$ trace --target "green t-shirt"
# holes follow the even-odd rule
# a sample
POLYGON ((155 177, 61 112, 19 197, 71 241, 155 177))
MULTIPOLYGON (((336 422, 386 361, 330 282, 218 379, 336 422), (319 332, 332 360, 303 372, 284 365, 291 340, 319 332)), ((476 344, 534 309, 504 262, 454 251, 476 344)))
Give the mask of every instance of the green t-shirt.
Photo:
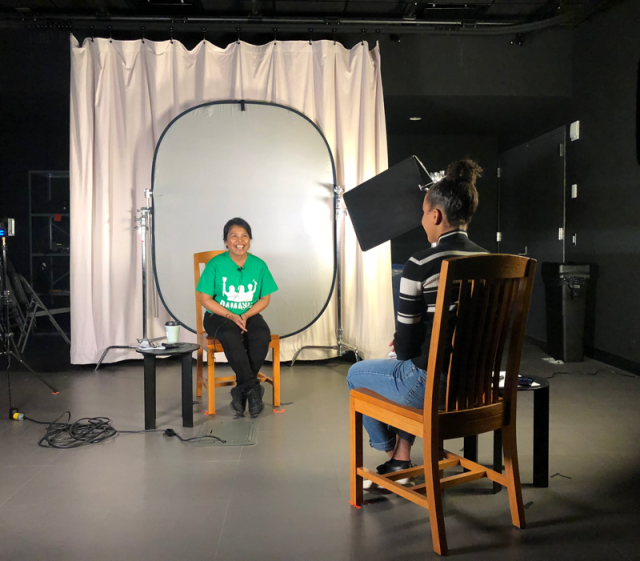
POLYGON ((248 254, 246 261, 241 270, 231 258, 227 251, 211 259, 206 266, 197 285, 197 291, 210 295, 220 304, 234 314, 241 315, 261 298, 279 290, 265 262, 252 254, 248 254))

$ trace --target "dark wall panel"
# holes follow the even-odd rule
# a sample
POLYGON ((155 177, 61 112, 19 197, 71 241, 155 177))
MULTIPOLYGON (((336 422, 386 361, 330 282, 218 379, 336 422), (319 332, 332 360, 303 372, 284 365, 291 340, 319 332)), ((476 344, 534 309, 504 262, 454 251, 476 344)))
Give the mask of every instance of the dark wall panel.
POLYGON ((640 18, 640 2, 630 1, 598 15, 575 30, 574 63, 574 99, 571 120, 580 119, 580 139, 568 144, 568 184, 577 183, 578 199, 567 198, 567 260, 596 263, 599 267, 595 324, 595 348, 640 363, 640 257, 640 171, 635 152, 636 93, 638 62, 640 58, 640 44, 638 40, 638 22, 640 18), (577 245, 573 247, 570 241, 573 232, 577 233, 577 245))
POLYGON ((386 39, 380 41, 382 57, 382 70, 385 95, 404 96, 440 96, 444 95, 473 96, 571 96, 571 66, 572 36, 569 30, 551 30, 529 36, 523 47, 510 46, 511 36, 484 37, 426 36, 403 36, 400 43, 394 43, 386 39))
POLYGON ((29 233, 28 216, 28 173, 29 169, 52 170, 67 170, 69 163, 69 74, 70 70, 68 37, 61 32, 15 32, 5 31, 0 42, 0 66, 2 73, 0 84, 0 171, 0 215, 16 218, 16 236, 8 241, 10 258, 20 272, 27 276, 29 271, 28 254, 29 233))
MULTIPOLYGON (((478 210, 469 228, 470 236, 475 242, 492 252, 496 250, 497 212, 497 176, 498 142, 496 137, 455 136, 389 136, 388 141, 389 162, 390 166, 412 155, 416 155, 420 159, 430 172, 444 170, 451 161, 469 157, 477 161, 484 168, 484 174, 477 184, 480 202, 478 210)), ((392 241, 392 263, 404 263, 412 254, 429 246, 426 235, 421 227, 417 228, 392 241)))

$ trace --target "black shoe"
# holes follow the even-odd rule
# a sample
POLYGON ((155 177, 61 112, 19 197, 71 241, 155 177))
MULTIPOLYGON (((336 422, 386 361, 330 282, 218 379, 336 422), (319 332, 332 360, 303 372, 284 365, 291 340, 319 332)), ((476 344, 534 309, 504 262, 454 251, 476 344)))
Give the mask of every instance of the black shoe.
MULTIPOLYGON (((383 475, 400 471, 411 468, 416 466, 410 461, 389 460, 377 467, 378 474, 383 475)), ((414 478, 407 478, 396 480, 396 482, 402 485, 406 485, 414 478)))
MULTIPOLYGON (((416 466, 409 461, 390 460, 377 467, 377 474, 383 475, 411 468, 416 466)), ((363 490, 369 490, 378 486, 370 480, 364 479, 363 484, 363 490)), ((397 484, 406 485, 411 482, 414 478, 406 478, 396 480, 397 484)))
POLYGON ((259 384, 250 389, 246 392, 246 396, 248 400, 248 407, 251 418, 256 418, 262 413, 264 409, 264 405, 262 399, 265 390, 263 385, 259 384))
POLYGON ((240 416, 244 416, 245 408, 246 408, 247 398, 243 391, 236 386, 231 389, 231 395, 232 399, 231 403, 231 407, 234 412, 240 416))

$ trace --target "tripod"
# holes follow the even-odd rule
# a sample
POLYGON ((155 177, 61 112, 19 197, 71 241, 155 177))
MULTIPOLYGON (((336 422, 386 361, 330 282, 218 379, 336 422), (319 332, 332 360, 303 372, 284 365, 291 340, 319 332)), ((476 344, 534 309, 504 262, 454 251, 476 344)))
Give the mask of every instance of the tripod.
POLYGON ((336 255, 336 278, 337 314, 336 345, 326 346, 303 346, 293 356, 290 366, 294 366, 299 354, 306 349, 325 349, 336 350, 339 357, 343 356, 349 350, 354 351, 356 362, 360 360, 357 348, 344 342, 342 338, 343 334, 342 323, 342 301, 341 268, 341 240, 342 218, 344 217, 346 210, 343 206, 342 194, 345 190, 336 185, 334 188, 335 198, 336 236, 336 245, 335 249, 336 255))
POLYGON ((55 395, 60 392, 40 376, 23 360, 13 336, 14 335, 11 329, 9 308, 11 302, 8 278, 7 262, 8 264, 6 236, 1 236, 2 242, 2 257, 1 278, 2 294, 1 298, 2 308, 2 314, 0 314, 0 337, 2 341, 0 348, 0 355, 6 356, 7 362, 7 377, 9 404, 10 413, 13 410, 10 373, 12 357, 23 366, 44 384, 51 389, 55 395))
POLYGON ((137 339, 139 345, 112 345, 106 348, 100 358, 94 370, 97 371, 108 353, 112 349, 128 349, 151 348, 156 347, 155 342, 166 338, 165 336, 152 339, 147 338, 147 236, 150 226, 150 221, 152 216, 151 201, 152 193, 150 189, 145 189, 144 193, 147 201, 147 206, 138 210, 140 217, 135 219, 139 225, 134 228, 140 231, 142 246, 142 319, 143 335, 142 339, 137 339))

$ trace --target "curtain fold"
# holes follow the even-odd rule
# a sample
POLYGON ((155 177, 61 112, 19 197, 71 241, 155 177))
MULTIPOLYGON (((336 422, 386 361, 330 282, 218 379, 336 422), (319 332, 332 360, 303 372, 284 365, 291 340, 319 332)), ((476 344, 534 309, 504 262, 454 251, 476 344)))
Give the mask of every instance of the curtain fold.
MULTIPOLYGON (((223 50, 203 40, 190 52, 179 41, 112 41, 108 39, 86 39, 81 45, 71 36, 71 146, 70 167, 71 207, 71 362, 77 364, 96 363, 107 346, 132 344, 142 335, 142 247, 135 227, 136 210, 146 205, 144 190, 150 188, 154 151, 159 138, 172 119, 193 106, 210 101, 241 99, 279 103, 303 112, 322 129, 335 158, 338 185, 348 190, 387 169, 387 149, 379 48, 370 50, 364 41, 350 50, 332 41, 273 42, 259 46, 236 41, 223 50)), ((386 356, 394 327, 389 243, 362 254, 347 216, 342 231, 343 341, 357 348, 367 359, 386 356)), ((296 350, 305 345, 328 346, 336 345, 336 295, 321 318, 306 331, 282 341, 282 360, 290 360, 296 350)), ((149 304, 148 337, 161 336, 168 314, 163 310, 154 319, 149 304)), ((134 350, 111 350, 105 362, 141 357, 134 350)), ((335 351, 307 350, 300 355, 300 360, 335 356, 335 351)), ((196 340, 183 330, 182 340, 196 340)), ((212 249, 217 249, 218 238, 212 236, 212 249)))

